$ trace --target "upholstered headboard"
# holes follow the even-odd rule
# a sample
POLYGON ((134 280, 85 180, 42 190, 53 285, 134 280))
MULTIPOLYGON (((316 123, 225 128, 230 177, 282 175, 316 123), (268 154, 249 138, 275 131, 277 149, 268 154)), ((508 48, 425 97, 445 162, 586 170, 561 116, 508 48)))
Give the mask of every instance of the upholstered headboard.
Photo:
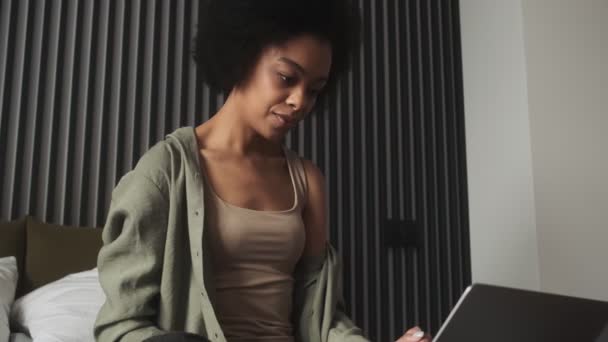
POLYGON ((0 223, 0 257, 13 256, 17 258, 19 273, 19 280, 17 292, 18 297, 48 283, 61 278, 65 275, 90 269, 96 267, 97 255, 102 245, 101 234, 102 229, 98 228, 64 226, 44 223, 32 217, 28 216, 21 219, 5 223, 0 223))

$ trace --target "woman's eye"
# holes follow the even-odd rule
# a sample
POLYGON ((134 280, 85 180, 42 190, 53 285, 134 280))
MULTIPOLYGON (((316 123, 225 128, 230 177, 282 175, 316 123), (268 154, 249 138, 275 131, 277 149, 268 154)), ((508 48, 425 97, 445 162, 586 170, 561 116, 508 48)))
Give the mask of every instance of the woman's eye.
POLYGON ((291 84, 293 81, 293 77, 288 76, 284 74, 279 73, 278 76, 279 74, 280 79, 284 82, 288 84, 291 84))

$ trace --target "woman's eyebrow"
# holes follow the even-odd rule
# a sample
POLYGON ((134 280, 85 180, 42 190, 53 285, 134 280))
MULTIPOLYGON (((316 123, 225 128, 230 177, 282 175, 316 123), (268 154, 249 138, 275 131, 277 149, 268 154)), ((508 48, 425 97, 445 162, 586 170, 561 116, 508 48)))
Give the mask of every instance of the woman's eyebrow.
POLYGON ((305 69, 300 65, 296 62, 286 57, 280 57, 279 60, 280 61, 284 62, 291 65, 300 71, 301 73, 306 75, 307 73, 305 69))
MULTIPOLYGON (((289 64, 299 70, 302 74, 307 75, 307 71, 300 65, 296 62, 286 57, 280 57, 278 60, 286 63, 289 64)), ((320 77, 322 78, 317 79, 317 81, 325 81, 328 79, 324 77, 320 77)))

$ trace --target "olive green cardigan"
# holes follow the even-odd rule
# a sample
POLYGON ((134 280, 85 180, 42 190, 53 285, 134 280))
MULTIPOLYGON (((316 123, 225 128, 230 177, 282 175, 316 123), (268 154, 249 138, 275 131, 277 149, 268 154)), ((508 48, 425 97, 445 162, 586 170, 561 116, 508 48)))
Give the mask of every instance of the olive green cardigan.
MULTIPOLYGON (((107 298, 98 314, 94 328, 95 341, 140 342, 145 339, 169 331, 183 331, 199 334, 213 341, 226 341, 213 309, 214 295, 212 280, 212 270, 205 238, 203 190, 197 141, 192 127, 184 127, 176 130, 144 154, 134 169, 122 177, 112 193, 111 204, 102 236, 104 244, 98 255, 99 280, 107 298)), ((304 342, 347 341, 368 341, 345 314, 342 296, 342 277, 339 256, 328 242, 325 255, 320 258, 303 258, 296 266, 294 273, 293 313, 291 319, 294 325, 295 340, 304 342)))

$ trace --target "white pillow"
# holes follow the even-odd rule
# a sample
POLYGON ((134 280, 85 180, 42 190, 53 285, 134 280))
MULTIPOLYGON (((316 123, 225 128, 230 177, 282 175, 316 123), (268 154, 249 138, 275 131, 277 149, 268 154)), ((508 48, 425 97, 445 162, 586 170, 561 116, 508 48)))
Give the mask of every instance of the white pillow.
POLYGON ((13 303, 18 279, 17 261, 15 257, 12 256, 0 258, 0 342, 8 342, 10 334, 9 323, 9 314, 12 303, 13 303))
POLYGON ((11 320, 21 329, 29 334, 35 342, 94 342, 93 329, 96 316, 105 300, 105 295, 99 283, 97 268, 70 275, 41 287, 20 298, 14 303, 11 314, 11 320))

